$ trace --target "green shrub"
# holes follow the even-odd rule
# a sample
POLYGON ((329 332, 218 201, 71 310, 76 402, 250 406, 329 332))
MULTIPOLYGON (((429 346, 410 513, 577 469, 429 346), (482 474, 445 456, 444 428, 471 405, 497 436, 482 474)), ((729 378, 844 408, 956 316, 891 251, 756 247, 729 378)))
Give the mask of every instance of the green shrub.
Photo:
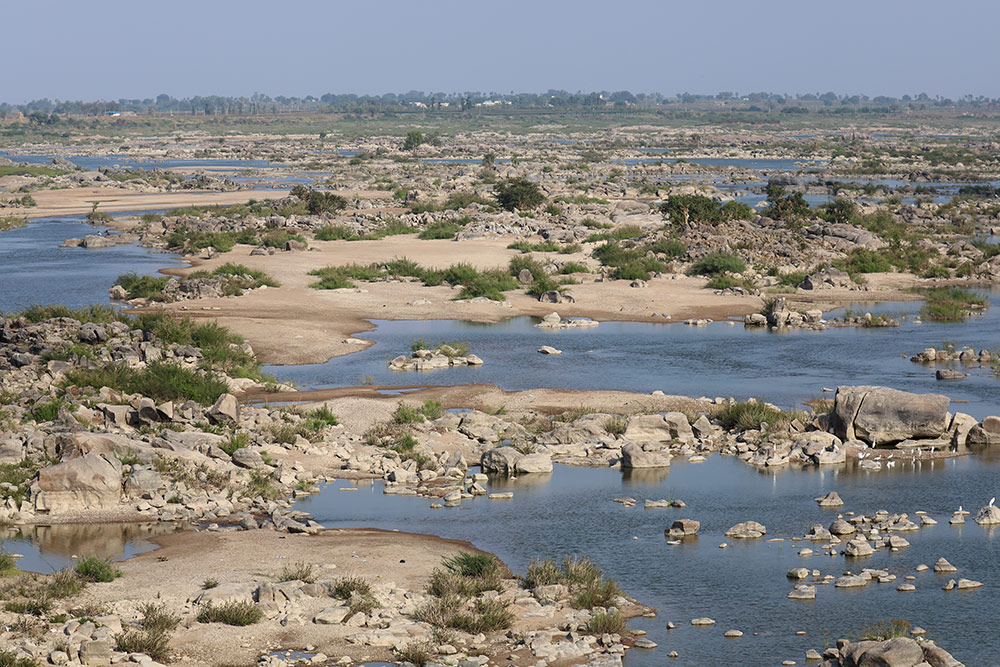
POLYGON ((328 406, 324 405, 306 413, 305 417, 307 427, 311 430, 317 432, 328 426, 335 426, 340 423, 338 417, 330 410, 328 406))
POLYGON ((261 497, 267 500, 277 500, 281 497, 281 493, 270 478, 265 474, 257 470, 253 470, 250 474, 250 480, 246 487, 247 493, 253 497, 261 497))
POLYGON ((610 612, 599 612, 593 615, 587 624, 586 630, 588 634, 597 635, 613 634, 624 635, 628 630, 626 618, 618 611, 617 610, 610 612))
POLYGON ((421 407, 420 411, 427 419, 432 421, 440 418, 443 414, 442 404, 438 401, 430 400, 426 400, 421 407))
POLYGON ((942 322, 949 322, 962 321, 968 318, 974 309, 980 309, 988 305, 986 300, 958 287, 942 287, 925 289, 917 291, 926 299, 921 311, 922 316, 926 319, 942 322))
POLYGON ((30 414, 32 419, 38 423, 53 421, 57 418, 60 410, 66 403, 61 399, 52 399, 52 400, 36 403, 33 407, 30 414))
POLYGON ((448 239, 453 239, 460 230, 461 232, 461 226, 450 221, 439 221, 429 225, 416 237, 421 240, 448 239))
POLYGON ((75 572, 81 577, 86 580, 105 583, 113 581, 123 575, 122 571, 114 566, 109 559, 102 558, 95 556, 88 556, 79 560, 75 567, 75 572))
POLYGON ((727 253, 715 252, 698 259, 692 265, 689 271, 692 275, 697 275, 714 276, 725 273, 741 273, 747 269, 746 263, 741 257, 727 253))
POLYGON ((394 423, 399 424, 409 424, 423 422, 424 418, 418 408, 399 402, 392 418, 394 423))
POLYGON ((14 600, 10 600, 4 603, 4 610, 11 613, 31 615, 40 617, 50 612, 53 605, 51 600, 45 596, 39 597, 25 598, 14 600))
POLYGON ((296 185, 289 193, 303 201, 309 214, 316 215, 335 212, 346 208, 348 204, 347 199, 342 196, 329 192, 319 191, 307 188, 302 185, 296 185))
POLYGON ((463 577, 481 577, 498 571, 501 566, 496 557, 490 554, 477 554, 469 552, 460 552, 454 556, 445 558, 442 563, 446 569, 463 577))
POLYGON ((167 297, 164 290, 171 279, 167 277, 159 278, 147 275, 141 275, 130 272, 117 278, 115 284, 122 287, 128 294, 128 298, 144 298, 153 301, 164 301, 167 297))
POLYGON ((575 262, 569 262, 562 266, 559 272, 560 274, 567 275, 577 273, 589 273, 589 270, 587 266, 581 263, 575 262))
POLYGON ((343 577, 334 582, 331 592, 332 597, 343 599, 349 599, 355 595, 363 597, 370 597, 374 594, 370 583, 364 579, 359 577, 343 577))
POLYGON ((4 549, 0 548, 0 577, 9 576, 17 571, 16 560, 12 554, 4 549))
POLYGON ((39 667, 37 661, 29 657, 19 655, 12 650, 6 649, 0 649, 0 667, 39 667))
POLYGON ((668 258, 675 259, 683 257, 687 252, 687 247, 680 239, 672 238, 661 238, 646 245, 647 249, 655 253, 666 255, 668 258))
POLYGON ((765 423, 772 428, 785 426, 794 419, 800 416, 796 413, 783 411, 769 406, 762 402, 756 401, 747 401, 726 405, 717 411, 714 415, 726 429, 734 429, 742 431, 760 428, 765 423))
POLYGON ((236 450, 247 447, 250 441, 250 434, 243 432, 233 434, 224 442, 218 446, 227 454, 231 456, 235 453, 236 450))
POLYGON ((396 659, 401 663, 410 663, 418 667, 424 667, 433 658, 433 645, 426 643, 412 643, 400 648, 394 650, 396 659))
POLYGON ((94 305, 76 309, 71 309, 65 306, 59 305, 44 306, 35 304, 20 312, 17 316, 24 317, 31 325, 56 318, 64 317, 76 320, 81 323, 92 323, 105 324, 113 322, 131 322, 131 319, 109 306, 94 305))
POLYGON ((233 626, 247 626, 259 622, 264 616, 262 611, 254 603, 245 601, 231 601, 216 605, 209 603, 201 608, 197 616, 197 621, 201 623, 221 623, 233 626))
POLYGON ((320 280, 309 285, 311 288, 328 290, 337 289, 353 288, 357 285, 347 278, 347 272, 344 267, 326 267, 321 269, 316 269, 309 272, 309 275, 320 277, 320 280))
POLYGON ((448 626, 472 634, 497 632, 511 627, 515 619, 515 614, 509 610, 507 602, 497 599, 488 599, 486 600, 474 600, 471 612, 467 613, 458 613, 451 620, 448 626))
POLYGON ((359 238, 357 234, 346 227, 335 225, 328 225, 317 229, 314 233, 314 239, 322 241, 345 240, 352 240, 359 238))
POLYGON ((495 186, 497 200, 501 208, 509 211, 534 209, 545 203, 545 197, 538 185, 523 177, 514 177, 505 180, 495 186))
POLYGON ((627 419, 620 416, 614 416, 607 418, 604 422, 603 427, 606 433, 613 436, 619 436, 625 433, 627 426, 627 419))
POLYGON ((909 637, 912 629, 911 623, 904 619, 899 618, 875 622, 865 626, 858 634, 859 641, 883 641, 898 637, 909 637))
POLYGON ((299 561, 290 566, 286 564, 275 578, 276 582, 300 581, 307 583, 313 583, 316 577, 314 565, 299 561))
POLYGON ((214 269, 211 275, 220 276, 237 276, 235 277, 249 276, 254 282, 254 287, 265 285, 269 287, 280 287, 279 283, 266 273, 260 270, 251 269, 245 265, 228 262, 214 269))
POLYGON ((168 656, 170 634, 180 622, 179 617, 167 611, 165 606, 161 604, 146 603, 140 608, 141 618, 140 622, 141 629, 131 628, 115 635, 116 650, 129 653, 141 653, 149 656, 155 660, 165 660, 168 656))

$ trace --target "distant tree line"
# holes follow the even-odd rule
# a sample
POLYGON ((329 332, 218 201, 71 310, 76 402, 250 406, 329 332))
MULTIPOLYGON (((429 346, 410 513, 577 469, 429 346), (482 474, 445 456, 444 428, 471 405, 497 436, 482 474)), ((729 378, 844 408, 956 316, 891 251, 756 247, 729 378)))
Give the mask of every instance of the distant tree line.
MULTIPOLYGON (((520 93, 476 92, 454 93, 413 91, 378 95, 334 94, 300 97, 270 96, 259 93, 242 97, 206 96, 176 98, 163 93, 153 98, 107 101, 80 101, 40 99, 23 104, 0 103, 0 118, 13 114, 100 115, 121 113, 237 116, 303 112, 350 112, 359 113, 413 109, 466 111, 474 108, 500 106, 504 108, 527 109, 674 108, 717 108, 737 111, 799 113, 832 113, 842 109, 854 112, 888 113, 907 110, 937 108, 982 109, 1000 106, 1000 98, 968 95, 954 99, 922 93, 897 97, 888 96, 840 95, 833 92, 790 95, 763 92, 741 93, 726 91, 711 95, 684 92, 671 95, 623 91, 577 92, 550 90, 544 93, 520 93)), ((49 120, 41 121, 34 115, 32 122, 43 124, 49 120)))

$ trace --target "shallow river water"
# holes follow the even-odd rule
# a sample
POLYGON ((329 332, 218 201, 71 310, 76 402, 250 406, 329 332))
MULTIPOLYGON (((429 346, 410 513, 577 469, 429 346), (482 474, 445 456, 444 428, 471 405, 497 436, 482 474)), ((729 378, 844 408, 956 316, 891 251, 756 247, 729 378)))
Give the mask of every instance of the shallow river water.
POLYGON ((1000 641, 996 636, 996 606, 1000 589, 1000 531, 989 531, 970 521, 963 527, 950 526, 946 520, 960 504, 974 512, 1000 490, 1000 461, 968 457, 917 466, 907 463, 879 472, 810 469, 756 470, 734 459, 714 456, 699 465, 678 461, 668 470, 624 473, 608 469, 585 469, 557 466, 552 475, 526 475, 514 480, 492 479, 489 491, 512 490, 515 496, 510 501, 462 500, 462 508, 430 509, 428 499, 382 495, 383 482, 335 482, 296 505, 329 527, 380 527, 466 540, 501 557, 515 572, 523 573, 530 559, 580 554, 590 556, 633 597, 660 610, 656 619, 637 618, 631 623, 660 645, 655 651, 631 650, 626 663, 632 667, 666 664, 666 652, 678 650, 680 665, 775 665, 788 658, 801 662, 806 650, 860 631, 869 622, 901 617, 925 628, 967 665, 1000 665, 1000 641), (926 511, 940 523, 905 536, 913 546, 895 553, 880 551, 868 558, 851 561, 841 556, 798 557, 797 549, 815 544, 790 541, 818 522, 828 527, 839 511, 819 508, 813 499, 835 489, 847 503, 839 510, 871 513, 880 509, 896 512, 926 511), (795 602, 784 597, 794 587, 785 575, 789 569, 802 566, 835 575, 865 567, 888 568, 899 580, 852 591, 820 585, 814 602, 795 602), (767 525, 767 538, 784 538, 785 542, 733 541, 722 535, 734 523, 754 519, 767 525), (667 546, 664 531, 677 517, 701 520, 700 537, 679 546, 667 546), (916 574, 913 569, 921 562, 931 566, 943 555, 960 569, 959 575, 916 574), (982 589, 960 593, 940 590, 950 576, 965 576, 986 583, 982 589), (642 510, 644 499, 684 499, 687 508, 642 510), (915 574, 917 591, 903 594, 895 589, 906 574, 915 574), (718 624, 707 628, 690 626, 691 618, 711 616, 718 624), (636 508, 626 508, 611 500, 624 495, 640 500, 636 508), (734 628, 745 632, 742 639, 725 640, 723 632, 734 628), (678 624, 676 630, 665 630, 667 620, 678 624), (356 484, 360 492, 338 491, 356 484))
MULTIPOLYGON (((634 473, 557 466, 555 474, 491 481, 491 490, 514 490, 513 501, 465 500, 461 509, 430 510, 427 499, 382 496, 382 482, 359 484, 360 492, 339 492, 348 482, 336 483, 298 504, 328 526, 377 526, 465 539, 496 554, 521 573, 530 559, 583 553, 593 558, 634 597, 661 610, 658 618, 633 621, 661 646, 655 651, 630 651, 629 667, 665 664, 666 651, 678 650, 680 665, 734 664, 771 665, 788 658, 801 662, 804 651, 883 619, 900 616, 926 628, 968 666, 1000 664, 1000 642, 995 635, 1000 565, 997 535, 970 522, 958 529, 946 521, 959 504, 975 512, 1000 490, 1000 461, 974 457, 920 464, 901 462, 896 468, 877 472, 805 469, 757 471, 733 459, 713 457, 701 465, 678 461, 669 471, 634 473), (942 523, 907 536, 913 546, 897 553, 881 552, 858 563, 827 557, 800 558, 790 537, 803 534, 814 523, 830 524, 837 514, 817 507, 812 498, 836 489, 852 511, 928 512, 942 523), (928 572, 917 575, 915 593, 898 593, 893 583, 851 592, 820 586, 816 602, 796 603, 784 598, 792 586, 784 572, 800 565, 836 575, 849 568, 888 567, 901 578, 921 562, 930 565, 943 555, 960 568, 959 575, 985 582, 985 588, 962 594, 939 590, 947 578, 928 572), (722 535, 731 524, 751 519, 763 522, 780 542, 732 543, 722 535), (676 517, 701 520, 702 536, 680 546, 668 546, 662 533, 676 517), (642 510, 642 499, 683 498, 687 509, 642 510), (627 494, 640 500, 638 508, 626 509, 611 500, 627 494), (694 628, 689 620, 708 615, 719 623, 712 628, 694 628), (721 633, 733 627, 745 632, 741 640, 724 640, 721 633), (676 631, 665 630, 667 620, 678 623, 676 631)), ((536 328, 529 317, 494 324, 375 321, 376 329, 362 336, 377 343, 366 351, 321 364, 268 369, 307 387, 358 385, 367 377, 383 385, 490 383, 512 390, 540 387, 597 388, 714 396, 761 396, 790 408, 839 384, 883 384, 913 391, 941 391, 956 400, 952 408, 980 417, 1000 412, 1000 383, 988 369, 972 369, 972 377, 953 383, 936 383, 932 370, 910 362, 906 356, 946 340, 993 349, 1000 315, 996 309, 957 325, 905 324, 897 329, 836 329, 775 334, 717 323, 701 328, 675 324, 602 323, 598 328, 553 332, 536 328), (414 338, 467 341, 486 365, 418 374, 389 372, 387 360, 407 351, 414 338), (534 351, 544 343, 564 350, 561 356, 545 357, 534 351)), ((46 220, 0 235, 0 312, 15 311, 33 303, 61 303, 72 307, 108 301, 107 291, 117 276, 130 270, 149 274, 178 261, 131 245, 99 250, 58 248, 62 240, 95 231, 77 219, 46 220)), ((2 534, 4 547, 24 555, 23 568, 44 571, 66 566, 74 555, 126 556, 153 548, 148 539, 171 526, 77 526, 36 528, 2 534)), ((856 306, 857 310, 917 313, 919 303, 856 306)))
MULTIPOLYGON (((990 368, 967 368, 968 378, 955 382, 937 382, 932 368, 909 362, 909 356, 948 339, 980 349, 996 347, 1000 309, 994 308, 962 324, 904 324, 898 328, 831 328, 821 332, 800 330, 777 333, 719 322, 703 327, 674 324, 603 322, 597 327, 554 331, 533 326, 537 320, 521 317, 494 324, 447 321, 373 321, 377 329, 358 336, 377 343, 365 350, 321 364, 267 367, 268 372, 307 388, 359 385, 368 380, 377 385, 488 383, 510 391, 535 388, 612 389, 696 396, 762 397, 788 408, 821 395, 822 388, 834 388, 839 384, 879 384, 916 392, 944 392, 958 402, 952 408, 981 417, 1000 411, 1000 381, 990 368), (485 363, 478 367, 457 367, 425 372, 400 372, 388 370, 389 359, 409 352, 412 341, 422 338, 428 342, 464 341, 485 363), (536 350, 544 344, 563 350, 561 355, 540 355, 536 350)), ((854 305, 857 312, 919 312, 919 301, 896 304, 854 305)))

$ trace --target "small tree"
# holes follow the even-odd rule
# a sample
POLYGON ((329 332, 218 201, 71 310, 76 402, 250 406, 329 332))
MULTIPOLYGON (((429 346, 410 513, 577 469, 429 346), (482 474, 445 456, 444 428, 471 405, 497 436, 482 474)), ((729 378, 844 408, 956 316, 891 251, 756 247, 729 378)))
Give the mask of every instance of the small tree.
POLYGON ((496 197, 501 208, 512 212, 518 209, 533 209, 543 204, 546 200, 538 185, 523 177, 512 177, 495 186, 496 197))
POLYGON ((403 146, 403 150, 413 150, 420 146, 424 141, 423 135, 420 131, 412 130, 407 133, 403 146))

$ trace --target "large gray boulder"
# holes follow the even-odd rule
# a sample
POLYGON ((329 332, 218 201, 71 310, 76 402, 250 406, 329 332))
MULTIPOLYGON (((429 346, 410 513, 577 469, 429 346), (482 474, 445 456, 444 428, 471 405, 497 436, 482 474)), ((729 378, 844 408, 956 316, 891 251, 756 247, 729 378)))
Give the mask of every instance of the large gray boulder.
POLYGON ((676 441, 687 443, 693 442, 695 438, 692 428, 684 414, 679 412, 672 412, 664 414, 653 414, 635 415, 629 418, 624 437, 631 441, 640 443, 649 442, 658 443, 676 441))
POLYGON ((207 413, 208 417, 216 424, 233 424, 238 423, 239 419, 240 411, 239 403, 236 397, 231 394, 226 393, 221 395, 207 413))
POLYGON ((907 637, 896 637, 885 641, 863 641, 849 644, 841 650, 842 664, 846 667, 914 667, 924 662, 924 652, 917 640, 907 637))
POLYGON ((121 498, 122 485, 120 460, 111 455, 87 454, 41 470, 33 486, 33 501, 37 512, 53 514, 83 510, 102 509, 113 507, 118 504, 121 498))
POLYGON ((878 386, 842 386, 837 389, 831 420, 832 431, 844 441, 859 440, 875 445, 890 445, 904 440, 920 438, 939 438, 948 430, 950 398, 936 394, 915 394, 878 386))
POLYGON ((670 467, 670 455, 655 452, 648 452, 643 450, 641 446, 635 443, 629 442, 622 447, 621 464, 622 469, 670 467))
POLYGON ((505 474, 509 475, 515 473, 517 462, 525 455, 513 447, 505 446, 488 450, 482 454, 480 462, 481 467, 484 472, 489 473, 505 474))
POLYGON ((552 473, 553 466, 550 454, 538 453, 525 455, 515 462, 515 469, 518 474, 531 473, 552 473))

